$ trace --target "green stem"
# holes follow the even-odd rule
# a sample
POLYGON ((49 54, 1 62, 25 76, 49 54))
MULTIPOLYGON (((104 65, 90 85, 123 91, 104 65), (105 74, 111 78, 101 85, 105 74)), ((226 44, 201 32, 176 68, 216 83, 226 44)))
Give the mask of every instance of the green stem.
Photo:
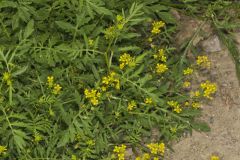
POLYGON ((8 117, 6 113, 5 108, 4 109, 1 105, 2 111, 3 112, 7 122, 11 130, 13 137, 15 135, 14 132, 14 130, 8 117))
POLYGON ((183 61, 185 58, 188 52, 191 47, 193 42, 198 35, 202 28, 206 22, 207 21, 203 21, 194 34, 191 39, 188 43, 188 45, 186 47, 180 60, 180 66, 184 65, 183 64, 183 61))

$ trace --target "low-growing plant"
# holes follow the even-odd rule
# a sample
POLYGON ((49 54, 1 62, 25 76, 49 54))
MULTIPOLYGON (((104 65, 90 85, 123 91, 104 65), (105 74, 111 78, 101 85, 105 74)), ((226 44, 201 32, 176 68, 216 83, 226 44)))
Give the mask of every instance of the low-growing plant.
POLYGON ((1 84, 0 127, 0 156, 4 159, 84 159, 117 159, 122 160, 126 158, 126 149, 132 148, 137 159, 164 157, 164 152, 170 141, 178 138, 183 132, 193 130, 208 131, 209 127, 204 123, 195 119, 201 114, 200 103, 203 98, 212 100, 212 96, 216 91, 216 85, 208 81, 202 83, 199 87, 191 89, 191 80, 195 72, 202 68, 208 69, 211 63, 205 55, 196 56, 196 63, 178 63, 182 56, 177 54, 171 44, 171 36, 176 26, 175 21, 170 15, 168 5, 159 4, 158 1, 141 1, 130 5, 130 1, 78 0, 58 0, 53 2, 49 0, 9 1, 0 1, 0 47, 0 66, 2 78, 1 84), (152 139, 152 129, 159 131, 158 139, 152 139))

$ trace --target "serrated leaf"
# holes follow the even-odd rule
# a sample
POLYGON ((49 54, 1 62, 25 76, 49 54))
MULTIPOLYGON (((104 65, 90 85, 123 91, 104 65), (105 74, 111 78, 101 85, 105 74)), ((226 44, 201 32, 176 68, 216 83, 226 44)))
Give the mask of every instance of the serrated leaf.
POLYGON ((58 26, 66 31, 71 31, 75 29, 75 27, 70 23, 62 21, 55 21, 55 22, 58 26))
POLYGON ((15 77, 24 73, 25 71, 26 73, 26 71, 28 67, 29 66, 25 66, 20 69, 12 73, 12 76, 15 77))
POLYGON ((176 24, 176 21, 173 17, 169 12, 159 12, 158 14, 159 16, 164 22, 172 24, 176 24))

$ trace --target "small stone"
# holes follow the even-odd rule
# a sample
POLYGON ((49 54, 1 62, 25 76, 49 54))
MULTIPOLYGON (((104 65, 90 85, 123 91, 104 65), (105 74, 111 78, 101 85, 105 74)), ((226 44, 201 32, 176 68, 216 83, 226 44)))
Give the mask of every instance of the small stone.
POLYGON ((218 52, 222 50, 221 44, 219 39, 218 36, 215 35, 208 38, 208 39, 201 42, 200 45, 202 49, 206 52, 210 53, 214 52, 218 52))

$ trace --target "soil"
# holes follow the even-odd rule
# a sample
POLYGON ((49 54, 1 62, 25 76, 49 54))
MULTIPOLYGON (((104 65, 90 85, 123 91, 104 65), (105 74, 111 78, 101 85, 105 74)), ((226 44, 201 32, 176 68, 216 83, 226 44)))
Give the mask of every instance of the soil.
POLYGON ((174 152, 168 151, 167 155, 165 159, 168 160, 210 160, 211 155, 215 155, 219 156, 221 160, 240 160, 240 91, 239 82, 236 75, 235 66, 231 56, 228 52, 228 50, 221 46, 221 51, 212 53, 208 53, 211 60, 212 64, 211 70, 207 78, 217 83, 218 87, 217 93, 215 97, 212 101, 202 105, 203 112, 202 119, 207 122, 211 128, 211 132, 204 133, 193 131, 192 135, 187 137, 182 138, 180 141, 173 144, 173 148, 174 152))

